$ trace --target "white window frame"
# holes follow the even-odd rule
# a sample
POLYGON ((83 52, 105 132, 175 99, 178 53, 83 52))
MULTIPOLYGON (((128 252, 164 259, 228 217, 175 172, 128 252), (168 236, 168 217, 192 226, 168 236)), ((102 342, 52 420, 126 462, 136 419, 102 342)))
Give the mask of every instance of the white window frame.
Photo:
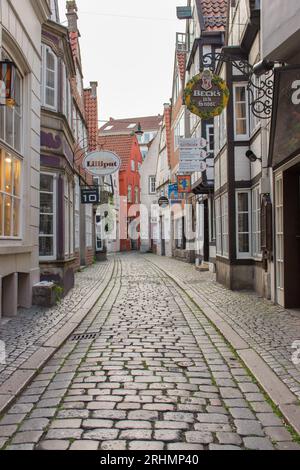
POLYGON ((216 228, 216 251, 217 255, 221 256, 223 255, 222 250, 222 225, 221 204, 221 199, 219 196, 215 201, 215 208, 216 228))
POLYGON ((229 226, 228 219, 229 215, 228 206, 228 193, 221 195, 221 216, 222 238, 222 256, 228 258, 229 252, 229 226))
MULTIPOLYGON (((1 137, 1 127, 0 130, 0 142, 2 141, 9 147, 14 150, 17 154, 22 155, 23 151, 23 125, 24 121, 23 117, 24 113, 23 105, 24 89, 24 80, 22 76, 17 69, 16 73, 19 81, 20 87, 19 94, 20 92, 20 103, 16 103, 18 104, 12 108, 5 106, 0 106, 0 118, 3 122, 2 126, 3 134, 1 137), (6 122, 8 118, 8 113, 11 113, 12 127, 13 128, 9 129, 12 133, 12 144, 6 137, 8 130, 6 127, 6 122), (16 142, 15 133, 15 128, 16 118, 19 118, 20 122, 20 133, 19 137, 20 147, 18 148, 15 143, 16 142)), ((2 59, 12 60, 10 56, 3 51, 2 55, 2 59)))
POLYGON ((207 125, 206 126, 206 131, 207 149, 208 153, 210 153, 214 154, 214 147, 213 150, 210 146, 210 137, 212 134, 214 138, 214 124, 209 124, 207 125), (213 130, 213 132, 212 133, 209 131, 213 130))
POLYGON ((234 137, 236 141, 238 141, 249 140, 250 128, 250 122, 249 111, 250 113, 249 99, 248 84, 244 82, 237 82, 233 84, 233 97, 234 119, 234 137), (237 118, 236 111, 236 105, 239 103, 244 103, 244 102, 240 101, 236 101, 236 92, 237 88, 244 88, 245 90, 245 105, 246 114, 245 118, 241 118, 237 118), (237 120, 245 120, 246 122, 246 133, 244 134, 238 134, 237 131, 237 120))
MULTIPOLYGON (((44 193, 49 194, 53 194, 53 210, 54 208, 53 215, 53 237, 42 234, 39 234, 39 238, 43 238, 47 237, 49 238, 53 238, 53 255, 51 256, 45 256, 39 255, 39 259, 43 261, 52 261, 56 260, 57 256, 57 175, 54 173, 47 172, 43 171, 41 171, 41 175, 45 175, 50 176, 53 178, 53 193, 48 193, 45 191, 41 191, 44 193)), ((45 214, 48 215, 50 214, 45 214)))
POLYGON ((132 203, 132 185, 128 185, 128 190, 127 195, 128 203, 132 203))
MULTIPOLYGON (((9 156, 11 159, 12 170, 11 171, 11 179, 12 183, 11 188, 11 192, 6 192, 5 189, 1 190, 1 180, 0 183, 0 195, 2 198, 2 218, 1 216, 3 226, 0 228, 0 240, 22 240, 23 236, 23 213, 22 209, 23 193, 23 160, 16 155, 10 153, 0 147, 0 168, 2 163, 4 166, 4 160, 9 156), (11 235, 4 235, 5 217, 5 202, 4 204, 5 197, 9 197, 11 201, 11 235), (19 177, 20 179, 19 184, 20 192, 19 196, 14 195, 14 167, 13 163, 14 159, 18 161, 20 165, 20 173, 19 177), (15 201, 19 201, 19 218, 18 222, 19 228, 19 232, 17 236, 13 235, 14 233, 14 220, 13 213, 15 201), (3 230, 3 235, 1 235, 1 229, 3 230)), ((4 174, 4 168, 3 171, 4 174)))
POLYGON ((139 204, 140 203, 140 199, 139 188, 138 186, 135 186, 134 191, 134 202, 135 204, 139 204))
POLYGON ((252 189, 252 253, 254 258, 260 260, 262 259, 261 240, 261 197, 260 188, 258 184, 257 186, 252 189))
POLYGON ((58 58, 52 48, 44 44, 42 46, 42 105, 46 108, 57 112, 58 100, 58 58), (47 69, 46 65, 47 63, 46 59, 47 51, 49 51, 54 57, 55 70, 54 71, 54 105, 46 103, 46 88, 51 88, 46 86, 47 74, 47 69))
POLYGON ((149 176, 149 194, 151 195, 156 194, 156 177, 154 176, 149 176), (154 190, 153 188, 154 186, 154 190))
POLYGON ((252 259, 252 214, 251 193, 250 189, 243 190, 239 189, 236 192, 236 249, 237 259, 252 259), (248 198, 248 232, 239 232, 239 222, 238 224, 240 214, 244 214, 247 212, 239 212, 238 204, 239 194, 247 194, 248 198), (249 240, 249 252, 239 252, 239 234, 248 234, 249 240))

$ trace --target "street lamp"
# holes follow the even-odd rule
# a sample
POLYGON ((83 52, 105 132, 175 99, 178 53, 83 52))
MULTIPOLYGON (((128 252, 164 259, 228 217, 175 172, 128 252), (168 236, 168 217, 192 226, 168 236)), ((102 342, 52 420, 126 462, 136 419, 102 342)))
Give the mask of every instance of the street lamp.
POLYGON ((245 155, 250 161, 251 163, 255 163, 257 160, 262 162, 262 159, 256 156, 252 150, 248 150, 245 155))
POLYGON ((16 68, 15 64, 11 61, 6 60, 4 61, 0 61, 0 105, 5 105, 11 107, 15 106, 16 102, 15 101, 15 88, 16 72, 16 68))

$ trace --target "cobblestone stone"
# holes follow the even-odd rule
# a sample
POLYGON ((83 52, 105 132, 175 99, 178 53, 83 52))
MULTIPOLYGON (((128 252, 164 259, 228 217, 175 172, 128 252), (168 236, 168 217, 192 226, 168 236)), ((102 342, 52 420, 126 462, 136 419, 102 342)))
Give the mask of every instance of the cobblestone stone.
POLYGON ((140 255, 116 255, 114 274, 108 289, 78 328, 77 332, 100 332, 100 336, 94 339, 75 342, 67 341, 54 355, 5 415, 0 427, 5 435, 0 438, 0 448, 12 437, 11 445, 29 445, 36 448, 83 450, 93 449, 110 450, 166 450, 232 449, 272 446, 273 436, 275 444, 292 442, 291 436, 274 413, 240 361, 236 358, 223 338, 191 300, 177 285, 140 255), (248 398, 254 399, 249 405, 248 398))

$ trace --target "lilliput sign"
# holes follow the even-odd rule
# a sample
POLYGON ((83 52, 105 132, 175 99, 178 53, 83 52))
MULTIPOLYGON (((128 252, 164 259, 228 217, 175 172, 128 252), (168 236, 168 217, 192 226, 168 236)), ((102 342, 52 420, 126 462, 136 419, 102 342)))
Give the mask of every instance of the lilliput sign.
POLYGON ((188 83, 185 90, 185 104, 190 111, 200 117, 201 119, 206 120, 210 119, 221 114, 224 108, 227 106, 229 98, 229 90, 224 80, 220 77, 214 74, 209 70, 207 69, 202 72, 191 79, 188 83))
POLYGON ((120 169, 121 162, 119 157, 114 153, 110 151, 97 151, 88 154, 85 158, 83 162, 83 167, 85 171, 93 176, 103 176, 110 175, 116 172, 120 169))

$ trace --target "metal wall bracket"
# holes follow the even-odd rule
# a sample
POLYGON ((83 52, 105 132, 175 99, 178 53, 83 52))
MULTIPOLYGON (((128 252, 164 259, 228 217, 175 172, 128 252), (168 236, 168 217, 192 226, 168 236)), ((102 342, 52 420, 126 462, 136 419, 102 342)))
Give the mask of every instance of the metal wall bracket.
POLYGON ((255 75, 253 67, 244 57, 227 54, 223 52, 218 53, 214 52, 215 53, 208 53, 203 56, 200 70, 209 69, 215 74, 221 63, 231 63, 232 67, 241 73, 244 77, 246 76, 248 80, 248 90, 250 97, 250 105, 253 115, 260 119, 270 119, 272 114, 274 78, 274 69, 268 71, 263 75, 259 77, 255 75))

